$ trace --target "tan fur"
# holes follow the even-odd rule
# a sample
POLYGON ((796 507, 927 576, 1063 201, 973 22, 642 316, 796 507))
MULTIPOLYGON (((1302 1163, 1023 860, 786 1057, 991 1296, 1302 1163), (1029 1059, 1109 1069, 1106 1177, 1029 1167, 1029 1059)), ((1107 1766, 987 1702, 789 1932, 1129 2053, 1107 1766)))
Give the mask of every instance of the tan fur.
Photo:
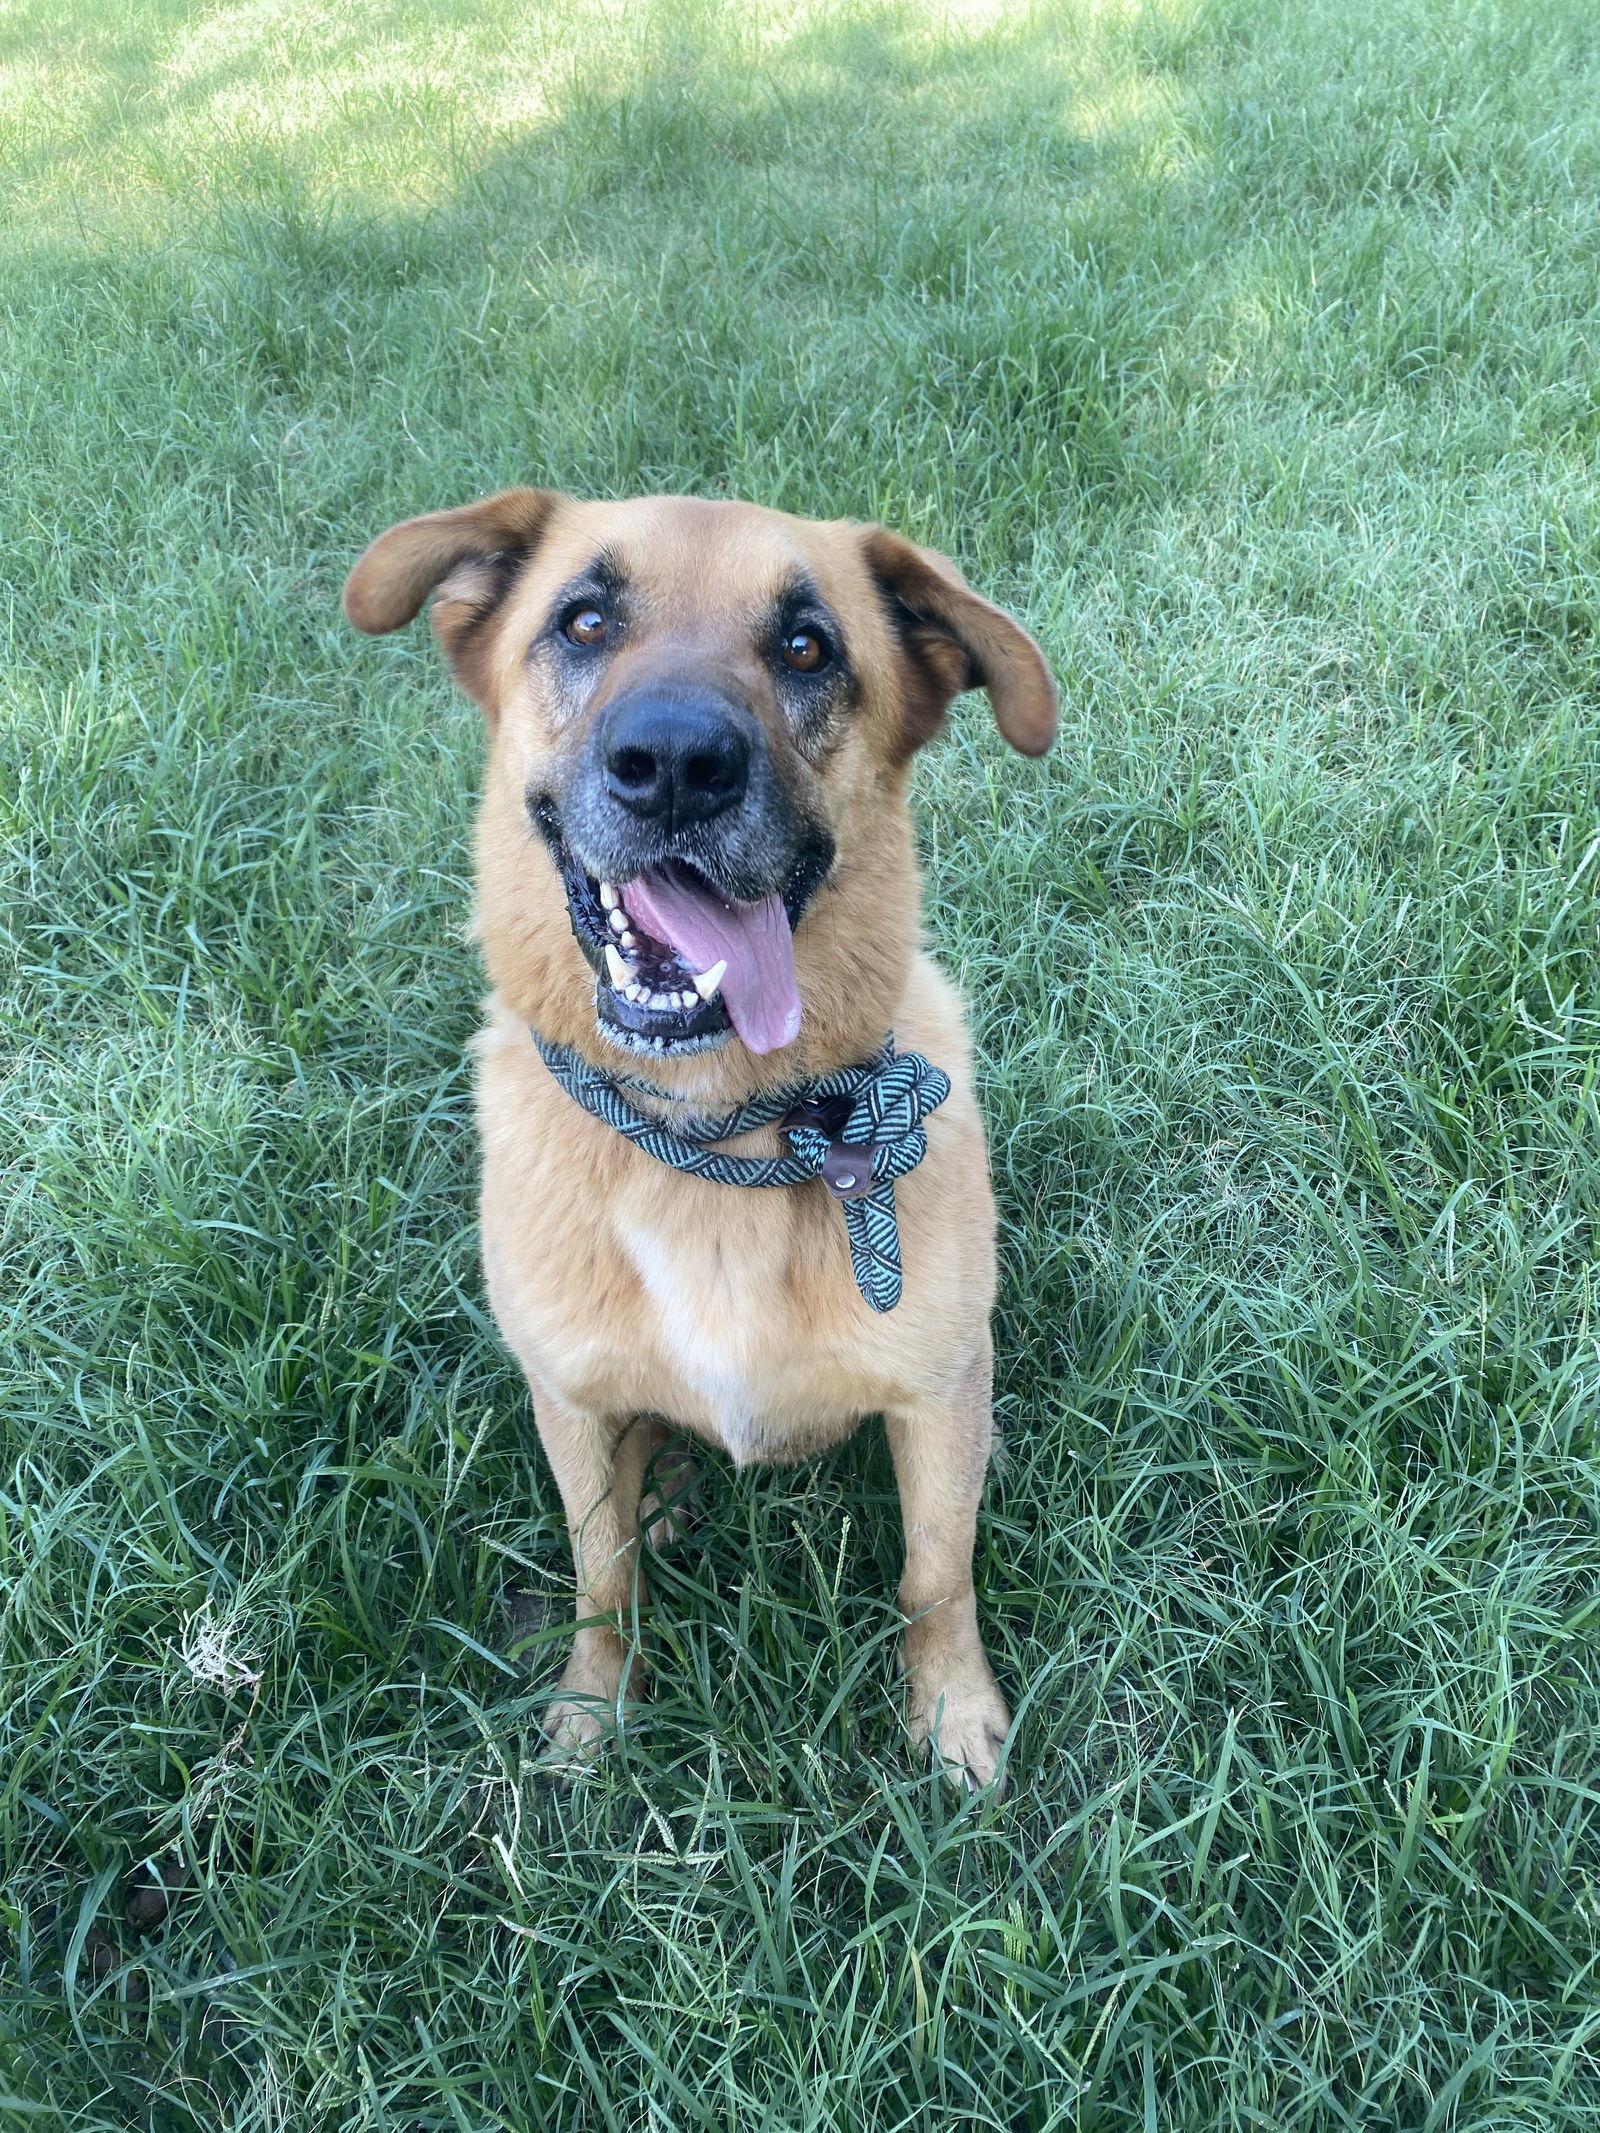
MULTIPOLYGON (((479 1048, 483 1256, 494 1314, 525 1372, 573 1537, 581 1622, 549 1729, 570 1748, 594 1743, 643 1686, 633 1615, 645 1598, 637 1558, 641 1478, 660 1417, 746 1461, 793 1461, 837 1442, 869 1414, 884 1414, 907 1529, 902 1601, 912 1732, 973 1783, 992 1779, 1010 1719, 979 1642, 969 1564, 991 1433, 989 1317, 994 1295, 994 1214, 961 1004, 918 944, 919 892, 905 792, 909 760, 959 688, 985 685, 1012 743, 1037 754, 1053 731, 1054 690, 1037 649, 1017 625, 970 591, 950 564, 878 528, 804 522, 752 506, 673 499, 582 505, 540 490, 514 492, 390 529, 356 565, 345 598, 352 621, 373 632, 407 621, 433 586, 439 640, 491 721, 492 745, 478 830, 479 932, 495 989, 479 1048), (759 1059, 732 1038, 722 1051, 649 1064, 650 1080, 701 1111, 729 1109, 762 1086, 793 1084, 871 1054, 888 1030, 949 1073, 953 1093, 928 1122, 928 1155, 896 1188, 904 1266, 904 1296, 892 1313, 873 1314, 853 1284, 842 1213, 821 1184, 748 1192, 662 1167, 581 1110, 551 1079, 529 1039, 529 1024, 614 1072, 634 1068, 596 1030, 593 978, 571 934, 561 880, 525 812, 530 775, 580 745, 593 708, 564 712, 525 655, 559 589, 601 548, 618 559, 639 591, 644 621, 617 656, 607 693, 638 672, 714 671, 756 709, 775 764, 832 827, 838 857, 794 936, 804 1023, 795 1044, 759 1059), (751 631, 776 583, 802 565, 847 630, 860 698, 822 762, 801 759, 761 666, 751 631)), ((781 1152, 773 1129, 734 1144, 740 1155, 781 1152)))

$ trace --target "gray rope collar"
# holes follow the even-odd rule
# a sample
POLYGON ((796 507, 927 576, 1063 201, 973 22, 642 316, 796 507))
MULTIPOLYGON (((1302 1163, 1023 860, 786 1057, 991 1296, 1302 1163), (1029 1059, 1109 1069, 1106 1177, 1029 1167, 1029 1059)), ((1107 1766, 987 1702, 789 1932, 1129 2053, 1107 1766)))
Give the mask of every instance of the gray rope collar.
POLYGON ((949 1078, 915 1051, 896 1055, 892 1034, 874 1058, 792 1088, 759 1096, 718 1120, 693 1119, 674 1128, 635 1109, 622 1088, 648 1089, 648 1085, 605 1074, 568 1047, 549 1043, 533 1031, 534 1042, 554 1078, 577 1103, 654 1159, 717 1184, 751 1187, 788 1186, 819 1178, 842 1204, 855 1278, 864 1300, 877 1313, 893 1309, 903 1286, 893 1183, 920 1164, 927 1147, 923 1121, 950 1094, 949 1078), (790 1153, 774 1158, 745 1158, 719 1152, 710 1145, 776 1122, 788 1140, 790 1153))

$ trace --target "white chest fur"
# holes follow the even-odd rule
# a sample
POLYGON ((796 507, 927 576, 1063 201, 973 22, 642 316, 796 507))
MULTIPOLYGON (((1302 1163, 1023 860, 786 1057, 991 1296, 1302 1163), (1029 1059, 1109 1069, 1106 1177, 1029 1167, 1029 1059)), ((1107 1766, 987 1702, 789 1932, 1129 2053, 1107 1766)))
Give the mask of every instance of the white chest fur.
POLYGON ((757 1455, 762 1412, 773 1392, 769 1346, 776 1277, 782 1271, 764 1263, 764 1254, 729 1253, 715 1232, 681 1227, 668 1231, 635 1223, 622 1230, 623 1241, 655 1315, 655 1338, 668 1374, 688 1397, 684 1414, 672 1417, 705 1426, 740 1465, 757 1455))

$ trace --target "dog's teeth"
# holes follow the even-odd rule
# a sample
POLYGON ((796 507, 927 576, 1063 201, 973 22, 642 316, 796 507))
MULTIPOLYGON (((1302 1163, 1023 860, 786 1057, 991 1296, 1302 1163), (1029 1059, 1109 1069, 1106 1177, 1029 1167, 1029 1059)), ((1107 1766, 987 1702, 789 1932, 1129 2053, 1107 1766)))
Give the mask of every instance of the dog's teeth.
POLYGON ((626 988, 632 979, 633 973, 632 969, 616 947, 608 943, 605 950, 605 960, 610 980, 614 988, 621 989, 626 988))
POLYGON ((697 994, 692 991, 684 991, 679 993, 677 997, 679 1006, 685 1009, 691 1009, 699 1004, 697 994))
POLYGON ((664 1010, 676 1007, 677 1003, 677 994, 658 991, 650 996, 649 1004, 653 1009, 664 1010))
POLYGON ((635 1003, 642 1003, 647 996, 642 986, 635 982, 624 986, 624 997, 635 1003))
POLYGON ((616 911, 620 901, 617 890, 610 882, 601 881, 598 886, 601 904, 609 912, 616 911))
POLYGON ((611 909, 609 917, 609 924, 612 930, 618 934, 624 936, 628 933, 627 919, 620 909, 611 909))
POLYGON ((717 963, 705 972, 694 976, 693 983, 696 992, 702 1000, 709 1001, 718 991, 727 968, 726 959, 717 963))
POLYGON ((619 936, 621 945, 626 949, 632 950, 638 946, 637 938, 631 930, 623 930, 619 936))

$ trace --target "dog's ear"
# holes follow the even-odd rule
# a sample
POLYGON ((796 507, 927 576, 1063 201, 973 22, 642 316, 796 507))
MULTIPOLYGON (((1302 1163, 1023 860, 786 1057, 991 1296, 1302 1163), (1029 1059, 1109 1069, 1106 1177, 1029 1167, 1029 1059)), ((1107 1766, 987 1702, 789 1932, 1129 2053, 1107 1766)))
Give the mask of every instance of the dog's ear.
POLYGON ((349 574, 343 592, 344 613, 356 628, 373 635, 394 631, 414 618, 431 592, 435 595, 431 618, 435 633, 460 682, 486 709, 487 666, 483 656, 483 628, 502 603, 563 498, 555 491, 514 487, 465 506, 413 518, 390 527, 370 544, 349 574))
POLYGON ((903 694, 909 748, 919 747, 938 730, 952 696, 979 686, 987 692, 1001 733, 1018 752, 1036 757, 1049 748, 1056 729, 1057 695, 1054 679, 1034 639, 1011 617, 973 591, 947 557, 919 547, 878 525, 863 530, 867 562, 884 594, 907 671, 903 694))

